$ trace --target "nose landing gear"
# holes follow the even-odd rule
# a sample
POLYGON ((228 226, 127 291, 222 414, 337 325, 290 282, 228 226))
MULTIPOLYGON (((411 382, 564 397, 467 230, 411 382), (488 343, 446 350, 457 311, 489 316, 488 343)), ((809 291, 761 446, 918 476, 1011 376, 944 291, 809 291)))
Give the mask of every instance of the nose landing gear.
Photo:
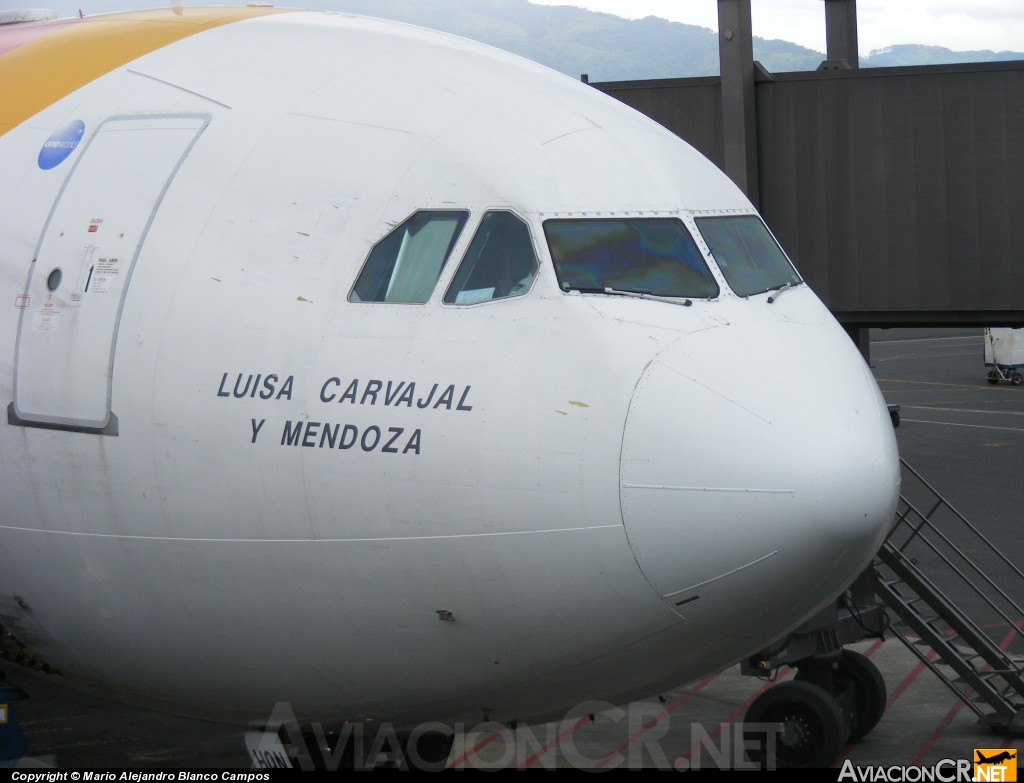
POLYGON ((846 723, 836 701, 821 687, 809 682, 789 681, 775 686, 766 691, 752 703, 746 714, 745 738, 752 741, 747 754, 764 768, 787 768, 826 767, 838 756, 844 741, 846 723), (750 724, 779 724, 781 729, 774 737, 750 724))
MULTIPOLYGON (((877 666, 865 656, 853 650, 844 650, 832 670, 832 693, 850 722, 849 742, 855 742, 866 736, 877 724, 883 715, 887 699, 887 689, 883 678, 877 666)), ((798 671, 797 680, 804 678, 804 671, 798 671)))
POLYGON ((754 700, 745 717, 744 737, 749 741, 748 757, 766 769, 831 766, 846 743, 860 740, 878 724, 885 710, 888 695, 884 679, 873 662, 858 652, 844 649, 843 645, 871 637, 881 639, 887 626, 884 607, 875 597, 875 575, 869 568, 834 605, 824 610, 777 644, 745 661, 741 667, 742 673, 764 678, 786 664, 798 670, 794 679, 774 686, 754 700))
POLYGON ((812 658, 798 665, 798 673, 794 680, 777 684, 757 698, 747 710, 745 735, 754 749, 748 753, 752 760, 768 768, 826 767, 833 763, 846 743, 860 740, 875 727, 883 714, 887 698, 886 686, 878 668, 866 657, 854 651, 843 650, 836 660, 829 662, 812 658), (752 724, 773 724, 779 727, 773 741, 763 728, 752 724))

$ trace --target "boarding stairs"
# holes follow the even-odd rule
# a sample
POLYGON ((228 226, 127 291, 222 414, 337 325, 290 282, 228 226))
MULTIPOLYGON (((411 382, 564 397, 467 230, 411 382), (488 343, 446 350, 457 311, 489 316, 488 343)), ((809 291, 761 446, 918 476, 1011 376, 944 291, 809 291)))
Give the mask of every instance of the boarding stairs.
POLYGON ((894 528, 878 554, 875 564, 875 592, 888 609, 890 632, 902 642, 987 725, 997 732, 1024 736, 1024 621, 1024 572, 1020 569, 1021 548, 1011 553, 1016 564, 952 506, 914 469, 902 460, 903 485, 894 528))

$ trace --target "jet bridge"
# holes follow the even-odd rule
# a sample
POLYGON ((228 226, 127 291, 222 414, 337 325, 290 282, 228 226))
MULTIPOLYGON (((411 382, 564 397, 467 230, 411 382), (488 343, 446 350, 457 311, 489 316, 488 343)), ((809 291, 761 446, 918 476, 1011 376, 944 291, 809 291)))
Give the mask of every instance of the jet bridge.
POLYGON ((746 660, 740 668, 744 674, 771 678, 785 665, 797 668, 796 678, 770 688, 750 705, 745 724, 782 724, 782 730, 771 743, 763 731, 745 731, 756 749, 751 755, 768 767, 828 766, 846 743, 864 737, 881 719, 888 698, 883 678, 869 658, 842 647, 865 638, 895 636, 994 732, 1024 737, 1024 654, 1011 652, 1013 643, 1024 638, 1024 572, 905 461, 901 459, 903 484, 895 522, 872 567, 831 607, 775 645, 746 660))

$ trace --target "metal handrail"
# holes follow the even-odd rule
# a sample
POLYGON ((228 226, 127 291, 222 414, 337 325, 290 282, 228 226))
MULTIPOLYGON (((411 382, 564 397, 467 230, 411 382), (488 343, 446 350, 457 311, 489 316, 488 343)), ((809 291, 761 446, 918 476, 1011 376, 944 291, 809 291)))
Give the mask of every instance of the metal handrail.
POLYGON ((901 457, 900 459, 901 465, 905 468, 923 485, 971 531, 1007 566, 1013 570, 1017 576, 1024 580, 1024 572, 1012 562, 975 526, 971 523, 923 477, 901 457))
POLYGON ((1024 714, 1024 658, 1013 656, 1006 650, 1010 635, 1000 645, 985 629, 987 620, 1001 618, 1013 634, 1024 634, 1024 609, 1016 597, 1015 576, 1024 584, 1024 571, 1011 561, 905 460, 900 463, 907 472, 894 523, 887 541, 878 554, 881 562, 896 578, 891 582, 879 573, 878 595, 939 656, 938 661, 925 656, 895 624, 891 631, 970 708, 993 726, 1016 726, 1024 714), (927 573, 926 562, 931 562, 953 583, 964 589, 971 606, 976 605, 984 617, 970 617, 927 573), (911 477, 918 480, 911 494, 921 494, 922 507, 932 506, 926 513, 907 497, 911 477), (958 686, 939 665, 953 669, 968 686, 968 691, 958 686), (985 701, 994 711, 992 715, 983 714, 980 704, 985 701), (979 551, 984 563, 993 567, 986 572, 978 562, 979 551), (959 646, 944 635, 951 634, 963 641, 959 646), (906 594, 897 588, 901 583, 910 589, 906 594), (919 563, 916 555, 928 555, 924 563, 919 563))
MULTIPOLYGON (((952 561, 942 552, 923 534, 918 536, 919 531, 926 526, 922 525, 913 534, 935 554, 992 609, 1004 620, 1013 627, 1018 620, 1011 617, 1002 609, 952 561)), ((1022 617, 1024 617, 1024 609, 997 584, 965 553, 958 547, 940 530, 927 519, 927 526, 933 532, 968 565, 1022 617)), ((904 499, 907 506, 920 516, 920 513, 910 502, 904 499)), ((906 545, 898 548, 902 555, 906 545)), ((992 551, 999 552, 993 546, 992 551)), ((971 530, 977 530, 972 525, 971 530)), ((1021 573, 1014 567, 1015 572, 1021 573)))

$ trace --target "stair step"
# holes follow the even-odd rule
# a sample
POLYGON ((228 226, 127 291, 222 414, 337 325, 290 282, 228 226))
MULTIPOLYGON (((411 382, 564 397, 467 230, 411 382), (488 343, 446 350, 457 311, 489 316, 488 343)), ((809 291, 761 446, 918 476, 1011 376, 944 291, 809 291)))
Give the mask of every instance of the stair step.
MULTIPOLYGON (((1024 718, 1024 657, 1001 654, 997 645, 980 626, 999 626, 999 618, 986 615, 969 617, 950 598, 944 586, 950 578, 968 579, 960 569, 963 560, 992 586, 981 563, 961 556, 974 548, 962 550, 952 543, 961 534, 949 527, 961 521, 963 529, 975 535, 1006 564, 1006 558, 912 468, 903 461, 904 487, 908 494, 900 496, 894 527, 875 560, 879 599, 888 607, 892 630, 947 685, 975 711, 991 717, 992 726, 1005 726, 1011 718, 1015 723, 1024 718), (957 565, 945 558, 952 548, 957 565), (939 557, 921 555, 927 547, 939 557), (910 494, 921 501, 920 505, 913 504, 910 494)), ((995 596, 979 595, 1006 621, 1008 616, 992 602, 995 596)), ((1024 611, 1010 600, 1012 617, 1024 611)), ((1003 592, 1004 585, 996 589, 1004 599, 1016 591, 1003 592)), ((1016 577, 1024 576, 1015 566, 1016 577)), ((1024 635, 1024 627, 1018 627, 1018 632, 1024 635)))

